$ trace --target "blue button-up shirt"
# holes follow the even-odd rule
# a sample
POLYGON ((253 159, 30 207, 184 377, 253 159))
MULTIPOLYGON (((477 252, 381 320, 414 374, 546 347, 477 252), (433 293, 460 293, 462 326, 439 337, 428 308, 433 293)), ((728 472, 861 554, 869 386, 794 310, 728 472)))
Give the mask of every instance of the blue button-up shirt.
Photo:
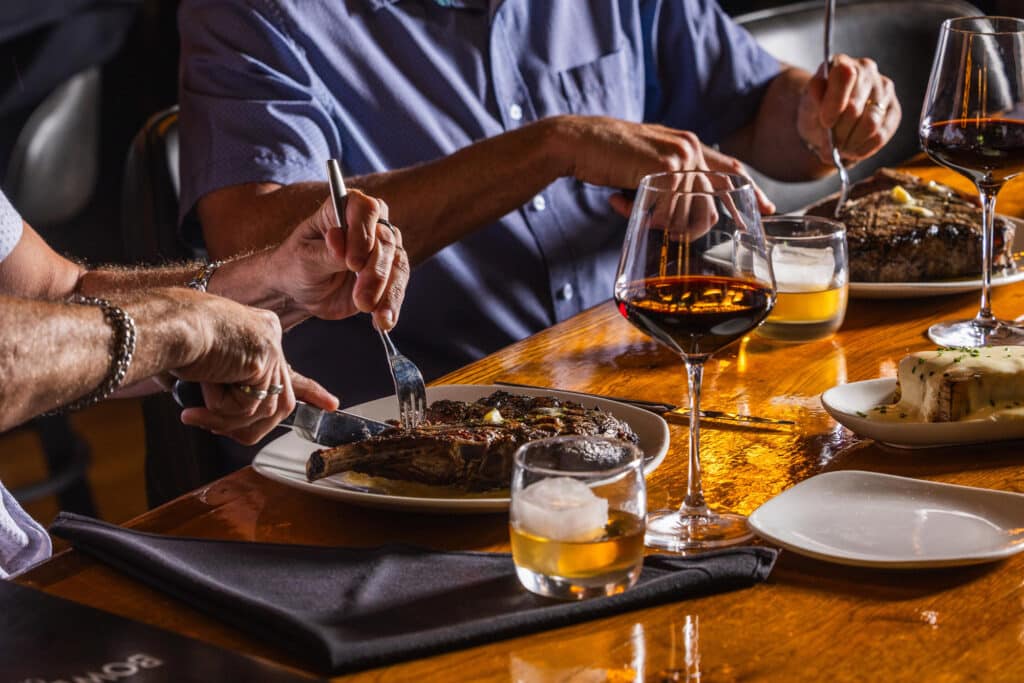
MULTIPOLYGON (((713 0, 377 0, 184 1, 179 18, 183 42, 181 106, 181 208, 184 216, 206 192, 247 182, 290 183, 325 179, 325 159, 339 157, 348 176, 385 171, 440 158, 475 142, 559 113, 598 114, 634 121, 650 121, 693 131, 712 144, 752 119, 767 83, 778 73, 779 64, 725 16, 713 0)), ((610 298, 625 222, 607 206, 611 190, 564 178, 543 189, 525 205, 434 255, 414 271, 395 337, 398 346, 433 378, 610 298)), ((288 335, 285 348, 294 365, 341 394, 346 404, 390 391, 382 349, 365 318, 334 322, 310 321, 288 335)))

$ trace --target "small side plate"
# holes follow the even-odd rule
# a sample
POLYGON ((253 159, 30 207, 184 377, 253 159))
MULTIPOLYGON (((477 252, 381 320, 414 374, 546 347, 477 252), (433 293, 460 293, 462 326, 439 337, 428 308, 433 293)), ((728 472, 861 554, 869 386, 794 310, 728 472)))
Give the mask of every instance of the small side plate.
POLYGON ((756 534, 789 550, 818 559, 850 565, 894 569, 944 567, 984 563, 1008 557, 1024 549, 1024 495, 861 471, 840 471, 821 474, 804 481, 766 502, 747 518, 756 534))
POLYGON ((920 447, 1024 439, 1024 420, 1017 418, 972 420, 952 422, 925 422, 913 420, 891 420, 872 417, 870 409, 890 402, 897 383, 892 377, 839 385, 828 390, 822 394, 821 401, 826 411, 839 423, 861 436, 894 445, 920 447))

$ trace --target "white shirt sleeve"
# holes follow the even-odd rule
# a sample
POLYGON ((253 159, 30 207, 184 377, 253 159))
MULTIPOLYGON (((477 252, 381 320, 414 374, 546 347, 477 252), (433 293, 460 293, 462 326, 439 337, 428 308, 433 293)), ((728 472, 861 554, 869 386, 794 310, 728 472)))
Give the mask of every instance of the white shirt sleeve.
POLYGON ((27 514, 0 481, 0 580, 15 575, 50 557, 52 550, 50 537, 40 524, 27 514))
POLYGON ((0 261, 6 258, 19 242, 22 232, 23 221, 20 215, 1 191, 0 193, 0 261))

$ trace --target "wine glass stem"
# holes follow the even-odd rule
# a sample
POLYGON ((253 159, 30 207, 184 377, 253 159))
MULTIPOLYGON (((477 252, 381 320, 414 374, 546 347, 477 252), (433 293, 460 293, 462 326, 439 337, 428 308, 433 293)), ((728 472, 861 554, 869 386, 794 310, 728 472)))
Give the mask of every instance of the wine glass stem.
POLYGON ((697 360, 685 359, 688 382, 688 392, 690 401, 688 479, 686 496, 680 510, 685 515, 705 515, 708 511, 702 490, 701 475, 701 469, 699 457, 700 423, 700 407, 701 387, 704 364, 704 359, 697 360))
POLYGON ((982 203, 983 238, 982 243, 982 289, 980 306, 975 322, 984 327, 993 327, 996 322, 991 310, 990 297, 991 275, 993 262, 994 222, 996 199, 999 187, 979 183, 977 186, 982 203))

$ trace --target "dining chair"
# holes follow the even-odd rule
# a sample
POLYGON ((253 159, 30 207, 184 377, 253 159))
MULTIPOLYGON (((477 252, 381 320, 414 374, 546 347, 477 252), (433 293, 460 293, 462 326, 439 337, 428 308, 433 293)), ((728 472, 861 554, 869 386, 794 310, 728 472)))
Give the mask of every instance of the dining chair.
MULTIPOLYGON (((123 176, 121 218, 122 237, 126 255, 130 262, 156 264, 200 258, 204 255, 201 250, 189 245, 181 236, 178 226, 179 173, 178 108, 172 107, 150 117, 134 139, 127 155, 123 176)), ((181 424, 179 417, 181 409, 167 392, 144 398, 142 404, 146 446, 145 469, 147 499, 149 506, 156 506, 209 482, 226 473, 216 438, 208 432, 181 424)))
MULTIPOLYGON (((3 176, 4 191, 22 216, 45 237, 78 216, 94 197, 99 167, 99 130, 101 75, 99 67, 91 67, 74 74, 43 97, 33 108, 15 137, 3 176)), ((74 428, 67 415, 40 416, 25 424, 23 429, 34 431, 39 439, 47 466, 47 476, 17 488, 11 492, 22 504, 56 494, 61 509, 90 515, 95 515, 95 505, 86 475, 91 456, 89 445, 74 428)))
MULTIPOLYGON (((853 182, 871 175, 878 167, 895 165, 920 151, 917 133, 918 120, 942 21, 948 18, 982 14, 975 6, 960 0, 839 0, 835 15, 834 52, 875 59, 882 73, 893 79, 903 114, 899 128, 888 144, 873 157, 861 162, 850 170, 853 182)), ((748 30, 767 51, 780 60, 813 72, 823 60, 824 3, 820 0, 811 0, 736 16, 737 22, 748 30)), ((751 169, 751 174, 777 206, 779 212, 784 213, 806 206, 839 189, 839 180, 835 176, 816 181, 795 183, 775 181, 751 169)))

